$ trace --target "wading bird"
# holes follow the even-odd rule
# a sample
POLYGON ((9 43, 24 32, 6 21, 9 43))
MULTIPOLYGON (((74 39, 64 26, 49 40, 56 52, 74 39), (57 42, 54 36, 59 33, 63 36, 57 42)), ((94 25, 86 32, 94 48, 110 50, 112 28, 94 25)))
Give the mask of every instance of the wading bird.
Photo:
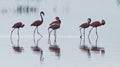
POLYGON ((101 26, 105 24, 105 20, 101 20, 101 22, 99 21, 95 21, 90 24, 91 27, 92 25, 92 27, 89 32, 88 36, 89 42, 91 45, 90 37, 89 39, 90 34, 94 27, 96 30, 96 37, 97 35, 96 41, 96 45, 92 47, 92 50, 96 51, 94 50, 100 50, 102 48, 97 47, 98 35, 97 31, 97 27, 101 26))
POLYGON ((52 31, 54 30, 54 34, 55 40, 54 42, 56 43, 56 30, 60 28, 61 20, 60 21, 59 17, 55 17, 56 20, 51 23, 50 24, 48 28, 48 35, 49 33, 48 40, 48 44, 50 44, 50 36, 52 31), (51 29, 53 30, 50 30, 51 29))
POLYGON ((20 39, 19 33, 19 29, 24 27, 24 24, 22 22, 18 22, 16 23, 12 26, 13 30, 12 29, 10 37, 11 41, 11 45, 12 43, 14 45, 13 48, 15 51, 20 52, 23 50, 23 47, 20 47, 19 44, 19 37, 20 39), (18 36, 18 41, 16 42, 18 42, 17 46, 15 46, 13 42, 12 37, 13 31, 16 29, 18 29, 18 34, 17 32, 18 36))
POLYGON ((91 22, 91 18, 89 18, 88 17, 87 22, 84 23, 79 26, 80 34, 81 34, 80 37, 81 40, 80 43, 81 46, 82 36, 81 29, 83 29, 84 40, 83 41, 83 46, 80 47, 83 48, 87 48, 87 46, 85 46, 85 29, 89 27, 91 22))
POLYGON ((32 23, 31 26, 35 26, 36 28, 35 27, 33 36, 34 42, 36 46, 34 47, 30 47, 35 51, 36 50, 37 51, 41 49, 38 47, 38 43, 39 41, 43 36, 39 33, 38 28, 43 22, 43 20, 44 12, 42 10, 40 13, 41 20, 37 20, 32 23), (39 36, 40 34, 40 39, 37 40, 37 44, 35 39, 35 35, 36 31, 39 36))

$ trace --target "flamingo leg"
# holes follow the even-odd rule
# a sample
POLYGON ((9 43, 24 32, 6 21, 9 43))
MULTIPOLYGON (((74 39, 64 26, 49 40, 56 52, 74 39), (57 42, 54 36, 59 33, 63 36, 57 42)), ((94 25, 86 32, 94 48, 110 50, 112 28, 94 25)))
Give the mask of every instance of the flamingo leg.
POLYGON ((96 37, 97 35, 96 42, 96 47, 97 47, 98 35, 97 30, 97 26, 96 29, 96 37))
POLYGON ((92 27, 89 32, 88 37, 88 39, 91 46, 90 34, 93 29, 93 27, 92 27))
POLYGON ((82 38, 82 34, 81 30, 82 28, 79 29, 80 33, 80 44, 81 46, 82 38))
POLYGON ((11 32, 10 38, 12 46, 13 45, 14 45, 12 38, 13 31, 16 29, 14 28, 11 32))
POLYGON ((56 30, 54 30, 54 35, 55 37, 54 44, 56 44, 56 30))
POLYGON ((84 29, 84 33, 83 31, 84 36, 83 45, 85 45, 85 27, 84 29))
POLYGON ((19 46, 19 41, 20 37, 19 34, 19 27, 18 30, 18 48, 19 46))
POLYGON ((51 28, 48 28, 48 45, 49 43, 50 38, 49 29, 51 28))
POLYGON ((44 61, 43 55, 43 51, 41 50, 40 54, 41 52, 40 57, 40 61, 44 61))
POLYGON ((37 41, 36 47, 37 46, 38 46, 39 41, 40 41, 43 36, 39 33, 38 28, 37 26, 37 33, 41 36, 37 41))
POLYGON ((35 34, 37 28, 37 26, 34 30, 33 38, 34 42, 35 46, 36 45, 35 34))
POLYGON ((38 28, 37 26, 37 33, 42 37, 40 38, 44 37, 39 33, 38 28))
POLYGON ((54 30, 49 31, 49 27, 48 30, 48 35, 49 33, 48 40, 48 44, 50 44, 50 38, 51 32, 54 30))

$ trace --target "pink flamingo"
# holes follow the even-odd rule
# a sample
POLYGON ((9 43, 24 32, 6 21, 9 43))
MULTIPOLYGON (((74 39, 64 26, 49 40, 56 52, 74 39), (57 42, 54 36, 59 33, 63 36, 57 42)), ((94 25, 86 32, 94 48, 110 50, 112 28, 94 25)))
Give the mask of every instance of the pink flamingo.
MULTIPOLYGON (((99 47, 97 47, 98 35, 97 31, 97 27, 101 26, 105 24, 105 20, 101 20, 101 22, 99 21, 95 21, 90 24, 91 27, 92 25, 91 31, 90 29, 88 36, 89 42, 91 45, 90 37, 89 39, 90 34, 94 27, 96 30, 96 37, 97 35, 96 42, 96 46, 93 46, 91 50, 95 51, 99 51, 103 48, 99 47)), ((103 52, 104 52, 104 51, 103 50, 103 52)))
POLYGON ((48 28, 48 33, 49 35, 48 40, 48 44, 50 44, 50 35, 52 31, 54 30, 54 34, 55 38, 54 42, 56 43, 56 30, 60 28, 61 20, 60 21, 59 17, 55 17, 56 21, 54 21, 51 23, 50 24, 48 28), (50 27, 52 30, 50 31, 49 32, 50 27))
POLYGON ((84 46, 81 48, 85 48, 85 33, 85 29, 89 27, 91 22, 91 18, 89 18, 88 17, 87 22, 84 23, 79 26, 80 30, 80 35, 81 33, 80 38, 81 40, 80 43, 81 46, 82 36, 81 29, 83 29, 84 31, 83 30, 84 37, 83 44, 84 46))
MULTIPOLYGON (((41 20, 37 20, 32 23, 31 26, 35 26, 36 28, 34 30, 33 39, 34 37, 34 42, 36 46, 35 47, 37 48, 33 50, 39 50, 38 47, 38 42, 43 36, 39 33, 38 28, 43 22, 43 20, 44 12, 42 10, 40 13, 41 20), (37 41, 37 44, 35 41, 35 33, 37 29, 37 34, 40 35, 41 38, 37 41)), ((33 46, 33 48, 34 48, 34 47, 33 46)))
POLYGON ((23 47, 20 47, 19 44, 19 37, 20 39, 19 34, 19 29, 24 27, 24 24, 22 22, 18 22, 16 23, 12 26, 13 30, 12 29, 10 37, 11 41, 11 44, 13 44, 12 37, 13 32, 17 27, 18 31, 17 35, 18 33, 18 46, 13 46, 13 49, 18 52, 21 52, 23 49, 23 47))
POLYGON ((92 26, 91 30, 89 31, 88 38, 91 45, 90 37, 89 39, 90 34, 94 27, 95 29, 96 27, 96 37, 97 35, 96 42, 96 47, 97 45, 98 35, 97 31, 97 27, 98 27, 105 24, 105 20, 101 20, 101 22, 99 21, 95 21, 90 24, 90 26, 92 26))

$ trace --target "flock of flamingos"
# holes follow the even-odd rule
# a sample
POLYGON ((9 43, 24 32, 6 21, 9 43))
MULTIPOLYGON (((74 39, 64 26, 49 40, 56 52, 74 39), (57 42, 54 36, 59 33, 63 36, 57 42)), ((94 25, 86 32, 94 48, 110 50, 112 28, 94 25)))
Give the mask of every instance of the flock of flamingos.
MULTIPOLYGON (((79 26, 81 36, 80 34, 80 49, 86 51, 90 56, 90 50, 93 51, 101 51, 101 53, 105 53, 105 52, 104 48, 100 47, 97 46, 98 35, 97 31, 97 27, 101 26, 105 24, 105 20, 104 19, 100 21, 95 21, 91 23, 91 18, 88 18, 87 21, 79 26), (91 47, 91 48, 86 45, 85 44, 85 29, 89 27, 90 26, 92 27, 89 32, 88 37, 89 43, 91 44, 90 38, 90 34, 94 27, 96 30, 96 37, 97 35, 96 41, 96 45, 91 47), (82 34, 82 30, 83 28, 83 32, 82 34)), ((53 22, 49 24, 48 31, 48 44, 50 45, 49 49, 52 51, 56 51, 55 52, 58 56, 60 52, 60 48, 59 48, 57 44, 56 46, 56 30, 60 28, 61 21, 59 17, 57 17, 59 16, 55 17, 55 21, 53 21, 53 22), (50 36, 52 31, 54 32, 54 37, 55 37, 54 41, 54 45, 51 44, 50 36)), ((20 38, 19 34, 19 29, 24 27, 25 26, 22 22, 18 22, 16 23, 12 26, 13 30, 12 29, 10 37, 11 41, 11 45, 12 44, 14 45, 13 48, 16 52, 22 52, 24 50, 23 47, 20 47, 19 42, 19 36, 20 38), (18 33, 18 37, 17 44, 18 42, 17 46, 15 45, 14 44, 12 38, 12 34, 15 29, 17 29, 18 31, 17 35, 18 33)), ((35 27, 33 37, 35 45, 36 46, 33 46, 31 47, 33 51, 37 52, 41 52, 41 54, 43 53, 42 49, 38 46, 38 39, 36 42, 35 33, 36 33, 41 36, 40 37, 39 41, 43 36, 42 37, 41 33, 39 33, 38 28, 41 24, 42 26, 43 21, 43 17, 45 14, 42 10, 40 13, 41 20, 37 20, 32 23, 32 24, 30 25, 35 27)))

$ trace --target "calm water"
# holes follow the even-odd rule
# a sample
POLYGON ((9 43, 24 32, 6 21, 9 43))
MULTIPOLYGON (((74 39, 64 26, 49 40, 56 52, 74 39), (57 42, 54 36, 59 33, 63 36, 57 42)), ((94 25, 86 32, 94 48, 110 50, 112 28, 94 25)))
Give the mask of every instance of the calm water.
MULTIPOLYGON (((45 0, 10 0, 9 2, 6 0, 1 0, 0 5, 0 28, 1 32, 0 35, 0 50, 1 48, 0 55, 0 67, 34 67, 32 66, 41 67, 74 67, 72 66, 81 67, 120 67, 120 51, 119 46, 120 48, 120 41, 119 43, 120 38, 119 36, 120 32, 119 28, 120 20, 119 21, 120 13, 120 6, 116 4, 116 0, 90 0, 92 1, 84 0, 79 1, 67 0, 51 0, 53 1, 45 0), (98 28, 99 39, 98 42, 98 46, 106 48, 105 49, 105 54, 98 53, 91 51, 91 55, 90 56, 85 52, 79 49, 79 41, 80 43, 79 34, 79 30, 78 26, 82 23, 85 22, 88 17, 90 17, 93 21, 105 19, 106 23, 105 25, 98 28), (58 35, 57 41, 57 45, 59 45, 60 51, 60 56, 55 56, 57 55, 49 50, 49 46, 47 42, 47 37, 48 33, 47 32, 47 28, 49 25, 49 23, 53 21, 55 16, 59 16, 60 17, 62 22, 61 27, 57 32, 57 37, 58 35), (39 28, 39 30, 44 37, 39 41, 39 45, 43 51, 43 56, 41 57, 45 60, 41 61, 40 58, 40 54, 38 53, 33 52, 30 47, 35 45, 34 44, 32 37, 34 28, 29 25, 35 20, 39 19, 39 13, 42 9, 45 13, 43 26, 42 24, 39 28), (12 28, 11 28, 14 23, 18 22, 19 21, 25 23, 25 27, 22 29, 20 29, 20 45, 24 47, 24 51, 20 53, 15 52, 12 48, 12 46, 9 38, 12 28)), ((91 35, 93 37, 92 41, 93 45, 96 44, 94 43, 95 37, 94 38, 95 32, 93 31, 91 35)), ((87 38, 86 41, 86 45, 91 46, 88 42, 87 38)), ((90 28, 86 30, 86 35, 87 35, 90 28)), ((14 39, 15 44, 17 40, 15 36, 14 39)), ((13 35, 16 36, 16 30, 13 35)))

